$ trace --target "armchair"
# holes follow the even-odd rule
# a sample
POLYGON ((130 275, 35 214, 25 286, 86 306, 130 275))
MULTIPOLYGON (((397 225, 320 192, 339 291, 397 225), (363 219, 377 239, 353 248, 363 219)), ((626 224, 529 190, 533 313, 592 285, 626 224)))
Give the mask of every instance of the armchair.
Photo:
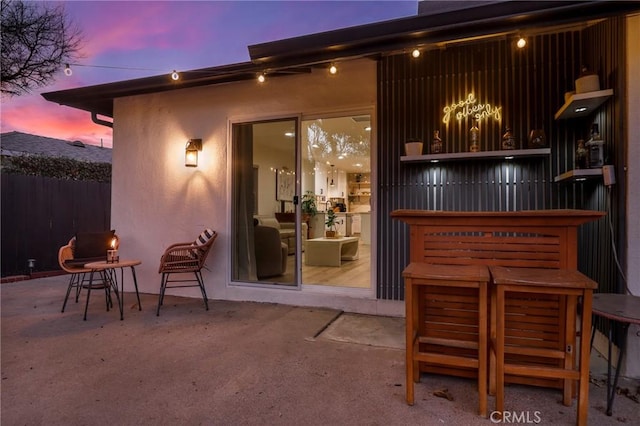
POLYGON ((215 231, 207 228, 198 236, 194 242, 175 243, 169 246, 162 255, 160 261, 159 271, 162 275, 157 311, 157 316, 159 316, 160 308, 163 303, 165 292, 167 288, 191 287, 199 287, 201 291, 206 310, 209 310, 207 296, 201 272, 211 248, 218 235, 215 231), (169 279, 171 274, 187 274, 192 272, 195 276, 195 279, 180 278, 171 280, 169 279), (196 284, 168 285, 175 282, 179 282, 183 283, 188 282, 196 284))
MULTIPOLYGON (((112 306, 112 302, 110 292, 111 285, 102 273, 100 275, 101 281, 95 282, 89 287, 91 279, 86 275, 93 271, 83 265, 96 261, 105 261, 107 249, 111 247, 112 241, 115 242, 115 249, 119 244, 119 239, 114 231, 79 233, 70 239, 68 243, 60 248, 58 254, 58 260, 60 268, 64 271, 70 274, 70 278, 61 312, 65 311, 66 306, 71 290, 75 287, 75 301, 78 302, 82 288, 86 288, 105 290, 107 309, 112 306)), ((90 292, 88 292, 84 316, 86 318, 88 304, 89 302, 90 292)))
POLYGON ((257 278, 260 279, 282 275, 286 272, 288 251, 288 247, 286 243, 282 242, 279 231, 274 227, 257 224, 254 227, 254 240, 255 248, 256 270, 257 278))

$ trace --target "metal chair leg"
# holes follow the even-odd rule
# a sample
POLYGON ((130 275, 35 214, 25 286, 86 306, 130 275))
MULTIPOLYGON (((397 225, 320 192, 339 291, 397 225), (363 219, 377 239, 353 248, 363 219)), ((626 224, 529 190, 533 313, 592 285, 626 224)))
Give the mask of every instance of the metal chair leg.
POLYGON ((199 286, 201 290, 205 306, 207 311, 209 310, 208 303, 208 299, 204 285, 203 279, 200 271, 196 271, 195 273, 198 281, 199 286))
POLYGON ((156 313, 158 317, 159 316, 160 308, 163 303, 164 296, 167 283, 168 275, 169 274, 163 273, 162 272, 161 282, 160 295, 159 293, 157 311, 156 313))
POLYGON ((629 323, 622 323, 622 337, 620 342, 618 358, 614 380, 612 387, 610 382, 611 378, 611 356, 612 336, 613 320, 611 320, 609 331, 609 339, 608 354, 609 358, 608 363, 607 390, 607 408, 606 412, 607 416, 612 416, 612 411, 613 403, 616 392, 621 366, 621 361, 622 361, 626 346, 627 334, 629 323))
MULTIPOLYGON (((70 278, 69 283, 66 294, 63 304, 61 312, 64 313, 64 312, 68 299, 72 287, 77 286, 77 281, 76 283, 79 274, 72 274, 70 278)), ((78 296, 76 296, 76 303, 78 300, 78 296)), ((77 294, 77 289, 76 292, 77 294)))

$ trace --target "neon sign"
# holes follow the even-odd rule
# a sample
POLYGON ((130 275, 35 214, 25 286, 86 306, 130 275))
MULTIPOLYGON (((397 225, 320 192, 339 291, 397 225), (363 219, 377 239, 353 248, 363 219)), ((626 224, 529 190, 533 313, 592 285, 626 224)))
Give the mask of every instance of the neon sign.
POLYGON ((455 114, 456 119, 459 121, 470 116, 479 120, 483 118, 493 117, 497 121, 501 120, 501 107, 497 107, 486 104, 477 103, 474 93, 470 93, 466 99, 455 102, 443 108, 444 114, 442 120, 443 124, 448 124, 452 115, 455 114))

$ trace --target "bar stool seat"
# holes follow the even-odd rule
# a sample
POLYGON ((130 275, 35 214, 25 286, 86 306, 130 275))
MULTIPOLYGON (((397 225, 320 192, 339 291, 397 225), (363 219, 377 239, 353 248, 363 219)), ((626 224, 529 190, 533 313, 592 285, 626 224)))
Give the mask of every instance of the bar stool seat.
POLYGON ((438 372, 446 375, 447 367, 469 369, 471 377, 477 376, 479 401, 479 415, 487 417, 487 409, 488 283, 490 279, 488 268, 483 265, 444 265, 421 263, 410 263, 403 272, 405 283, 406 328, 406 400, 409 405, 414 404, 414 384, 420 381, 420 362, 438 366, 438 372))
POLYGON ((597 288, 597 283, 576 270, 565 269, 510 268, 493 266, 490 268, 492 279, 491 304, 491 333, 490 346, 491 366, 494 371, 489 372, 495 380, 496 411, 500 413, 504 412, 504 380, 506 374, 517 376, 540 378, 555 378, 564 380, 563 404, 571 405, 573 384, 575 380, 579 381, 577 424, 585 426, 587 422, 589 375, 589 339, 584 336, 591 328, 592 302, 593 289, 597 288), (558 326, 564 325, 564 330, 557 330, 562 337, 557 348, 547 348, 537 345, 538 341, 532 339, 528 346, 524 343, 527 339, 519 339, 509 342, 505 340, 505 330, 512 327, 510 323, 526 316, 528 308, 524 305, 520 312, 512 312, 507 317, 505 306, 511 298, 523 297, 524 293, 534 297, 538 294, 559 296, 562 304, 561 308, 564 318, 560 318, 558 326), (574 365, 574 351, 576 335, 577 298, 582 296, 581 333, 578 370, 574 365), (531 358, 548 358, 557 361, 556 365, 534 365, 523 362, 505 362, 505 353, 516 354, 522 359, 531 358))

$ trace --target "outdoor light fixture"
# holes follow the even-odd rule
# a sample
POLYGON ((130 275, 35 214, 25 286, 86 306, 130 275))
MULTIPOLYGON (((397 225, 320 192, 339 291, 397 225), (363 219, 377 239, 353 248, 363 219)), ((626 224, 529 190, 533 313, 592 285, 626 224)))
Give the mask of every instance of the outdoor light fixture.
POLYGON ((265 81, 265 77, 264 73, 260 73, 257 78, 258 82, 260 83, 264 83, 265 81))
POLYGON ((191 139, 186 143, 185 154, 185 167, 198 167, 198 151, 202 151, 202 139, 191 139))
POLYGON ((65 64, 64 74, 67 76, 71 76, 73 73, 69 65, 70 64, 65 64))
POLYGON ((337 73, 337 67, 333 64, 332 63, 329 69, 329 71, 332 75, 337 73))
POLYGON ((171 75, 172 80, 176 81, 179 80, 180 77, 178 72, 175 70, 174 69, 171 75))
POLYGON ((411 54, 413 58, 416 58, 420 57, 421 53, 419 49, 417 49, 417 48, 413 50, 411 54))
POLYGON ((520 36, 516 43, 516 46, 521 49, 525 47, 527 43, 526 39, 520 36))

